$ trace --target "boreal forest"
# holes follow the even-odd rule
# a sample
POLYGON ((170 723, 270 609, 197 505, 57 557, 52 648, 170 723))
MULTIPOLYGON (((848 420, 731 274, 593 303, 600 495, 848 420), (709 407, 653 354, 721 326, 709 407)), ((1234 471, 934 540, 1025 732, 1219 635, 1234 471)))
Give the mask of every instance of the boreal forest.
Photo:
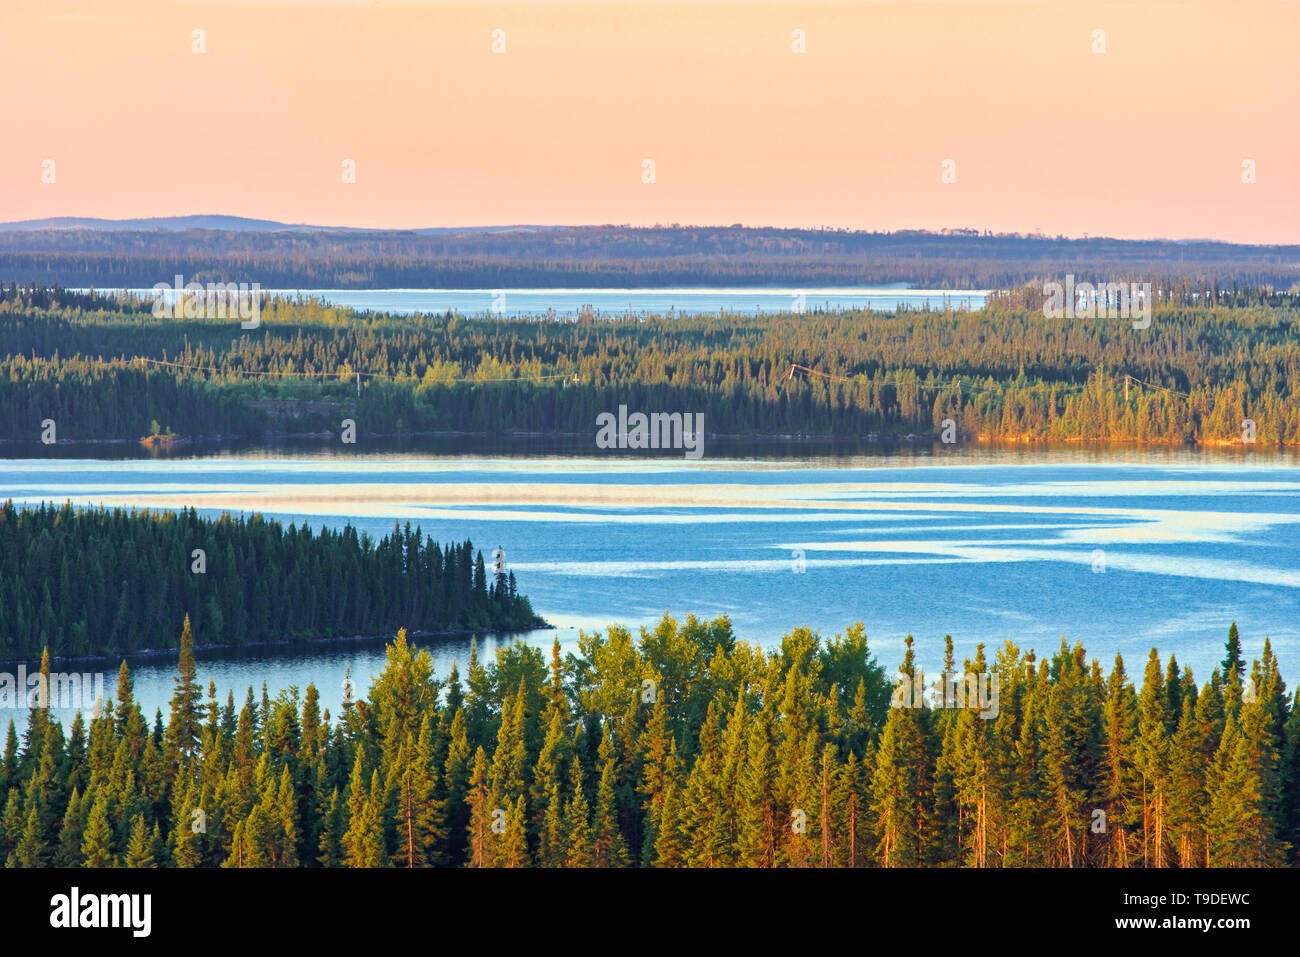
POLYGON ((873 232, 843 229, 788 229, 735 226, 583 226, 387 231, 301 227, 229 217, 184 217, 126 222, 58 219, 0 226, 0 280, 34 281, 73 287, 148 288, 179 273, 198 281, 258 281, 264 289, 413 288, 600 288, 702 286, 862 286, 898 283, 938 289, 1005 289, 1072 273, 1084 278, 1131 275, 1294 290, 1300 282, 1300 247, 1283 245, 1246 246, 1212 241, 1128 240, 1016 234, 964 229, 873 232))
MULTIPOLYGON (((796 629, 768 652, 737 638, 726 618, 677 621, 668 616, 636 635, 618 626, 581 636, 576 654, 515 643, 484 663, 472 647, 464 672, 434 675, 429 657, 400 634, 389 646, 386 666, 361 697, 347 689, 338 715, 323 711, 316 686, 243 696, 202 682, 189 618, 182 625, 178 670, 167 716, 143 714, 123 661, 114 700, 64 725, 33 707, 21 739, 11 721, 0 762, 0 857, 9 867, 854 867, 1266 867, 1293 863, 1300 838, 1300 702, 1288 694, 1267 641, 1261 659, 1245 664, 1234 624, 1222 665, 1201 681, 1153 648, 1137 679, 1119 656, 1107 671, 1078 644, 1040 655, 1009 643, 956 664, 952 642, 922 651, 946 672, 999 679, 995 718, 958 696, 939 707, 896 693, 858 625, 831 639, 796 629)), ((899 672, 913 679, 918 651, 910 637, 899 672)))
POLYGON ((620 406, 703 412, 706 434, 726 436, 826 436, 857 442, 939 437, 946 420, 960 441, 1061 441, 1289 445, 1300 443, 1299 297, 1255 287, 1202 287, 1190 281, 1158 287, 1147 327, 1109 315, 1050 318, 1035 286, 994 293, 984 309, 823 312, 777 315, 684 316, 467 317, 453 314, 402 316, 359 314, 313 301, 267 300, 255 329, 241 329, 238 320, 154 318, 147 300, 113 300, 38 286, 6 285, 0 292, 0 440, 36 442, 50 420, 58 440, 137 441, 151 436, 222 439, 339 432, 346 417, 361 435, 441 433, 594 435, 596 416, 620 406))
POLYGON ((175 621, 189 615, 211 643, 235 647, 296 640, 392 634, 403 626, 417 632, 526 629, 542 623, 517 588, 513 573, 476 550, 470 541, 440 545, 407 524, 376 541, 348 525, 338 530, 281 524, 258 515, 202 517, 193 508, 168 513, 44 504, 19 509, 10 501, 0 507, 0 661, 39 657, 44 649, 62 658, 110 655, 176 647, 175 621))

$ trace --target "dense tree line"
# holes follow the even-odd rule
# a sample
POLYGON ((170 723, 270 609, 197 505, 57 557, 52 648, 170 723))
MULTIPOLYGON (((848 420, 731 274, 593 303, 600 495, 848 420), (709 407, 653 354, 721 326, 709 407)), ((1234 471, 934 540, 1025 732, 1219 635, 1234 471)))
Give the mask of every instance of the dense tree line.
MULTIPOLYGON (((57 307, 98 310, 104 307, 104 298, 92 290, 81 292, 39 282, 0 282, 0 302, 8 302, 15 305, 46 309, 57 307)), ((141 300, 132 301, 124 297, 113 299, 116 310, 144 312, 151 308, 151 304, 141 300)))
POLYGON ((922 288, 961 290, 1005 288, 1042 276, 1059 277, 1073 270, 1086 270, 1088 276, 1107 277, 1136 271, 1145 276, 1192 278, 1294 289, 1300 281, 1300 267, 1288 264, 1230 263, 1219 266, 1195 264, 1178 267, 1163 260, 1148 262, 1119 259, 1103 263, 1058 261, 1011 263, 1000 260, 936 260, 897 259, 827 262, 818 258, 790 257, 696 261, 688 259, 630 259, 599 261, 465 259, 439 260, 345 257, 323 260, 268 256, 249 262, 245 257, 223 253, 183 256, 7 251, 0 249, 0 276, 73 287, 150 288, 179 274, 198 282, 258 282, 263 289, 373 289, 622 288, 702 286, 854 287, 901 284, 922 288))
MULTIPOLYGON (((205 702, 186 619, 169 717, 143 715, 123 662, 115 702, 75 718, 67 731, 34 705, 21 742, 11 721, 0 762, 0 855, 9 867, 296 867, 300 866, 787 867, 1005 866, 1112 867, 1279 866, 1294 863, 1300 819, 1300 703, 1288 697, 1269 646, 1246 672, 1234 625, 1224 665, 1203 684, 1152 649, 1138 689, 1118 656, 1109 675, 1077 645, 1040 660, 1008 642, 990 662, 980 645, 964 672, 1000 678, 995 718, 970 707, 906 707, 870 654, 860 625, 830 641, 797 629, 770 653, 735 639, 726 618, 678 623, 666 617, 636 637, 620 626, 580 637, 578 654, 550 655, 518 641, 485 666, 472 649, 464 681, 455 665, 444 680, 400 632, 365 699, 346 688, 340 715, 323 714, 316 686, 221 701, 210 681, 205 702)), ((915 662, 911 637, 901 671, 911 676, 915 662)), ((948 638, 943 668, 957 669, 948 638)))
POLYGON ((456 231, 235 230, 225 229, 144 230, 56 229, 0 232, 0 280, 36 280, 73 286, 148 288, 177 274, 200 281, 259 282, 263 288, 400 288, 599 287, 701 285, 858 285, 900 283, 949 289, 998 288, 1075 273, 1084 278, 1131 274, 1295 288, 1300 279, 1296 246, 1245 246, 1226 243, 1055 237, 984 233, 975 230, 872 232, 732 227, 608 226, 456 231))
POLYGON ((78 299, 36 307, 23 293, 0 298, 0 438, 35 440, 48 417, 66 439, 137 439, 159 428, 183 435, 261 436, 267 432, 337 432, 345 416, 363 433, 442 431, 594 434, 595 416, 625 403, 630 409, 703 412, 708 433, 738 435, 936 435, 949 417, 963 438, 1239 442, 1250 418, 1257 443, 1300 443, 1300 348, 1296 335, 1300 306, 1297 295, 1187 282, 1158 288, 1148 329, 1133 329, 1130 318, 1045 317, 1040 293, 1028 288, 996 295, 978 311, 815 312, 799 315, 647 317, 581 316, 574 320, 360 315, 314 302, 269 301, 261 313, 261 328, 243 332, 234 321, 155 319, 137 304, 103 301, 93 310, 78 299))
POLYGON ((204 518, 189 508, 178 513, 74 508, 69 504, 16 508, 10 500, 0 511, 0 660, 33 658, 44 648, 61 657, 125 653, 174 647, 176 621, 189 615, 212 644, 235 645, 303 638, 392 634, 404 626, 416 631, 528 628, 540 623, 508 570, 488 569, 469 541, 440 547, 408 524, 375 542, 349 525, 340 531, 281 524, 259 516, 204 518))

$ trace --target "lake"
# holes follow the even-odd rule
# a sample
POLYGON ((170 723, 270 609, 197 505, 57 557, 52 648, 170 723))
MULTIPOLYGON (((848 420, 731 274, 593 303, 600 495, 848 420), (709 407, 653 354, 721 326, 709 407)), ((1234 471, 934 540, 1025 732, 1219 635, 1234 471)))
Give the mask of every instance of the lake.
MULTIPOLYGON (((666 315, 729 314, 813 311, 980 308, 986 300, 987 291, 912 289, 901 283, 895 286, 864 288, 770 288, 556 289, 373 289, 268 289, 263 292, 288 298, 314 298, 327 303, 357 310, 403 315, 454 312, 471 315, 528 316, 573 316, 586 309, 607 315, 666 315)), ((148 298, 152 289, 129 289, 128 293, 148 298)), ((105 294, 116 294, 122 290, 102 289, 105 294)))
MULTIPOLYGON (((1285 676, 1300 674, 1300 481, 1290 452, 1218 453, 1198 450, 925 448, 885 454, 746 456, 711 447, 700 462, 662 456, 349 454, 328 450, 233 452, 168 460, 0 459, 0 499, 171 508, 193 505, 203 514, 251 510, 311 526, 354 524, 377 538, 407 520, 440 541, 469 538, 488 556, 498 545, 536 610, 558 630, 528 633, 523 639, 548 649, 555 635, 571 649, 580 629, 654 624, 663 614, 730 615, 738 636, 772 648, 791 629, 805 624, 829 636, 861 620, 879 661, 893 671, 908 633, 916 636, 919 662, 936 671, 945 633, 954 636, 959 661, 983 641, 990 652, 1009 639, 1044 656, 1077 639, 1108 669, 1117 651, 1139 680, 1149 648, 1172 653, 1203 682, 1219 659, 1230 621, 1238 621, 1248 661, 1270 635, 1285 676)), ((279 648, 200 654, 200 680, 215 679, 222 699, 232 685, 240 702, 250 684, 278 689, 315 681, 327 706, 336 713, 347 667, 363 693, 383 663, 382 643, 320 644, 303 656, 279 648)), ((170 699, 175 662, 170 656, 134 661, 137 694, 150 714, 170 699)), ((469 636, 428 640, 439 676, 468 658, 469 636)), ((76 664, 78 672, 104 669, 110 696, 117 664, 76 664)), ((508 638, 485 636, 478 643, 483 656, 508 638)))

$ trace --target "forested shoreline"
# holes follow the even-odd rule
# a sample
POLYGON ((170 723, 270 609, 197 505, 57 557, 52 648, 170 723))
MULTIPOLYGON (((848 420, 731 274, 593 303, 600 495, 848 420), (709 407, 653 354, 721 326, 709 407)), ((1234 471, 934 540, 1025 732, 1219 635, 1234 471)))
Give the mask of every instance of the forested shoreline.
POLYGON ((259 328, 244 332, 235 321, 154 318, 143 303, 119 303, 42 287, 0 287, 0 440, 35 442, 50 420, 60 441, 138 440, 154 434, 231 439, 305 433, 338 435, 346 417, 360 434, 473 433, 594 434, 596 415, 619 407, 702 412, 709 435, 834 437, 858 442, 911 435, 939 438, 948 419, 957 441, 1075 441, 1287 445, 1300 443, 1299 297, 1281 292, 1184 285, 1159 290, 1147 329, 1133 329, 1130 319, 1045 316, 1033 289, 1000 293, 980 311, 847 312, 752 316, 616 317, 584 315, 574 320, 356 314, 314 302, 267 301, 259 328))
POLYGON ((1006 288, 1072 273, 1086 279, 1127 275, 1295 289, 1300 281, 1297 246, 1002 234, 975 230, 867 232, 843 229, 750 228, 739 226, 588 226, 474 230, 415 230, 231 229, 214 226, 187 228, 38 228, 0 232, 0 280, 33 280, 72 287, 147 288, 178 273, 201 282, 257 281, 265 288, 593 288, 707 286, 860 286, 901 283, 942 290, 1006 288))
POLYGON ((44 651, 59 658, 98 657, 175 648, 175 621, 191 617, 211 644, 236 647, 289 640, 390 635, 402 628, 422 632, 520 630, 545 625, 518 590, 512 571, 487 566, 470 541, 439 545, 408 522, 376 542, 349 524, 339 531, 281 524, 258 514, 204 518, 191 508, 176 513, 48 505, 18 508, 8 500, 0 510, 0 661, 36 658, 44 651))
MULTIPOLYGON (((1108 674, 1077 644, 1041 658, 1008 642, 990 658, 982 645, 959 668, 950 637, 943 642, 943 671, 1000 682, 994 716, 967 705, 908 706, 871 654, 860 624, 829 640, 798 628, 767 652, 736 638, 727 619, 665 618, 637 636, 618 626, 580 637, 578 651, 562 657, 516 641, 485 665, 472 647, 465 674, 434 675, 430 658, 399 634, 365 697, 346 689, 340 715, 322 712, 316 686, 221 700, 211 681, 204 697, 189 619, 182 628, 178 672, 168 717, 143 715, 123 662, 115 703, 75 717, 68 730, 34 706, 21 742, 11 721, 0 761, 0 855, 8 867, 1000 867, 1261 867, 1294 865, 1300 841, 1300 698, 1288 695, 1269 644, 1248 668, 1233 624, 1223 662, 1203 684, 1152 648, 1137 686, 1118 655, 1108 674)), ((910 635, 900 672, 913 675, 917 651, 910 635)))

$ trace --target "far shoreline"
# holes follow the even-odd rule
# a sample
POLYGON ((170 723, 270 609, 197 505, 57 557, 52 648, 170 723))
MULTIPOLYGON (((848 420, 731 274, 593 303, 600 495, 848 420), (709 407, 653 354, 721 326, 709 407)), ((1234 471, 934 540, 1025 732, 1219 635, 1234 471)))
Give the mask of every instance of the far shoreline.
MULTIPOLYGON (((138 446, 150 451, 184 450, 201 453, 235 447, 245 451, 278 451, 283 443, 306 443, 314 441, 323 446, 337 439, 337 434, 327 431, 305 432, 268 432, 257 435, 238 434, 149 436, 139 438, 59 439, 52 447, 71 449, 99 446, 122 448, 138 446)), ((1117 447, 1161 449, 1250 449, 1286 450, 1300 448, 1300 442, 1289 443, 1280 441, 1247 443, 1237 439, 1161 439, 1012 436, 993 436, 982 434, 948 445, 987 448, 1041 448, 1117 447)), ((908 446, 944 445, 937 434, 906 432, 870 432, 858 435, 795 433, 703 433, 706 441, 729 443, 758 443, 825 444, 848 447, 859 446, 875 449, 908 446)), ((357 437, 390 441, 433 439, 457 439, 514 441, 537 440, 569 441, 593 437, 593 432, 517 431, 498 432, 448 430, 357 433, 357 437)), ((674 449, 653 450, 628 449, 617 457, 661 458, 681 451, 674 449), (629 456, 625 453, 648 453, 629 456)), ((33 448, 41 444, 30 439, 0 438, 0 450, 16 446, 33 448)), ((20 457, 0 453, 0 460, 20 457)), ((361 451, 354 445, 347 451, 361 451)))
MULTIPOLYGON (((354 642, 360 644, 388 643, 396 639, 397 632, 373 635, 341 635, 318 638, 281 639, 240 644, 210 643, 193 645, 196 655, 206 651, 227 651, 249 649, 268 649, 313 646, 354 642)), ((476 637, 480 635, 504 636, 530 631, 558 631, 558 627, 539 618, 534 626, 503 629, 485 628, 471 628, 429 631, 406 631, 408 641, 432 638, 446 638, 470 635, 476 637)), ((118 654, 84 655, 72 656, 50 655, 50 663, 129 662, 134 659, 152 659, 178 655, 179 645, 174 648, 144 649, 118 654)), ((0 659, 0 666, 40 664, 40 657, 0 659)))

